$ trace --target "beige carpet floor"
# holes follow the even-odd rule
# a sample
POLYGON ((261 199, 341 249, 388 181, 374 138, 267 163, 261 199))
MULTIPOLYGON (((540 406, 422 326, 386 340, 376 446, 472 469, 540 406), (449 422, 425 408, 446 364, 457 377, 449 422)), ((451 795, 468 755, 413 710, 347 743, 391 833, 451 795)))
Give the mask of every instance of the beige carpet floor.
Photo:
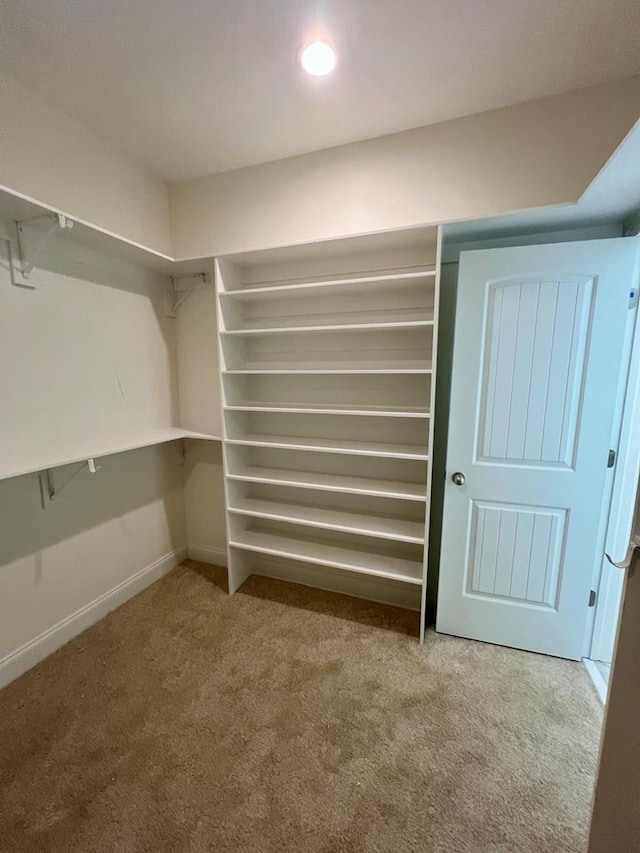
POLYGON ((578 664, 433 634, 423 648, 417 642, 416 614, 262 578, 252 577, 235 597, 226 596, 222 571, 189 561, 0 692, 0 850, 4 853, 138 853, 303 851, 309 853, 372 851, 407 853, 572 853, 584 850, 602 711, 587 676, 578 664))

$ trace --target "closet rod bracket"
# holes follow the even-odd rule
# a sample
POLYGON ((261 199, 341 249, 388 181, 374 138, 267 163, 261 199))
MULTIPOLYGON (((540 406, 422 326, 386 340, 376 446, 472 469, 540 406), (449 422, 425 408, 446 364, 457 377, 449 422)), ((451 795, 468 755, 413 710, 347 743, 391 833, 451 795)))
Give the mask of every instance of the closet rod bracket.
POLYGON ((202 272, 187 275, 170 277, 169 282, 167 297, 166 313, 167 317, 175 319, 180 308, 186 301, 199 284, 209 284, 212 279, 211 274, 206 272, 202 272))
POLYGON ((53 234, 61 230, 69 230, 73 227, 74 221, 62 214, 49 213, 16 221, 16 229, 18 246, 20 258, 20 271, 23 278, 29 280, 34 269, 53 234), (27 228, 31 225, 35 225, 36 229, 29 233, 30 240, 27 239, 27 228), (40 224, 44 224, 44 229, 39 228, 40 224))

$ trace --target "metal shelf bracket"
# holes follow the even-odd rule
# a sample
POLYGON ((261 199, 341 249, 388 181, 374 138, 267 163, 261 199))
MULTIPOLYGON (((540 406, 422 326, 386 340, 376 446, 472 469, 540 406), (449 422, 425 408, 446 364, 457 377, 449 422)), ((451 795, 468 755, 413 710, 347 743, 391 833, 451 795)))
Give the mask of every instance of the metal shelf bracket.
MULTIPOLYGON (((70 230, 73 226, 73 221, 62 214, 55 214, 51 213, 16 221, 16 227, 18 247, 20 258, 20 272, 23 279, 29 280, 37 263, 53 234, 61 230, 70 230), (39 229, 29 232, 29 239, 27 239, 27 226, 32 225, 38 225, 43 222, 45 226, 44 230, 39 229)), ((33 290, 33 285, 21 285, 29 287, 33 290)))
POLYGON ((199 284, 209 284, 211 281, 211 274, 204 272, 181 276, 177 276, 169 278, 169 284, 167 296, 166 313, 167 317, 175 319, 180 308, 186 301, 199 284))
POLYGON ((75 471, 63 482, 57 486, 54 479, 54 469, 48 469, 41 471, 39 475, 42 505, 44 509, 50 507, 57 499, 62 491, 86 466, 90 473, 94 474, 101 470, 101 466, 96 464, 94 458, 88 458, 87 460, 79 464, 75 471))

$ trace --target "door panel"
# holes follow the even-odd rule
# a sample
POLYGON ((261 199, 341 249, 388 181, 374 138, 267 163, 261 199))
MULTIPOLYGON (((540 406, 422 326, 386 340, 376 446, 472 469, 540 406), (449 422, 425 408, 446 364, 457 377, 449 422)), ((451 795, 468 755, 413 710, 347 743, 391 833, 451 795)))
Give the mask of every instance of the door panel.
POLYGON ((439 593, 436 630, 496 643, 578 659, 582 654, 598 527, 603 506, 606 468, 636 245, 634 240, 623 239, 462 253, 459 273, 439 593), (464 485, 454 485, 450 475, 458 471, 465 475, 464 485))
POLYGON ((525 462, 559 463, 570 467, 575 443, 576 416, 583 376, 586 336, 592 300, 593 280, 565 281, 537 281, 517 280, 490 284, 488 294, 488 307, 483 337, 488 349, 483 358, 483 379, 480 400, 479 458, 488 461, 502 460, 514 464, 525 462))
POLYGON ((467 572, 467 594, 504 599, 554 608, 556 604, 566 514, 565 510, 555 510, 532 507, 517 507, 485 502, 471 501, 470 563, 467 572))

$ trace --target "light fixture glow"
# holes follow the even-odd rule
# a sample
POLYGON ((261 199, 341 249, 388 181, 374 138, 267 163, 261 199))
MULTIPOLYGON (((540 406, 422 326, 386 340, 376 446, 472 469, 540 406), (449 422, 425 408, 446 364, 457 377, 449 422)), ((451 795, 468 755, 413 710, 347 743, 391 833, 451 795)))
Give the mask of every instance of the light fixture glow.
POLYGON ((327 44, 323 42, 315 42, 306 46, 302 52, 300 59, 303 69, 313 76, 325 76, 333 70, 336 62, 336 55, 332 48, 327 44))

